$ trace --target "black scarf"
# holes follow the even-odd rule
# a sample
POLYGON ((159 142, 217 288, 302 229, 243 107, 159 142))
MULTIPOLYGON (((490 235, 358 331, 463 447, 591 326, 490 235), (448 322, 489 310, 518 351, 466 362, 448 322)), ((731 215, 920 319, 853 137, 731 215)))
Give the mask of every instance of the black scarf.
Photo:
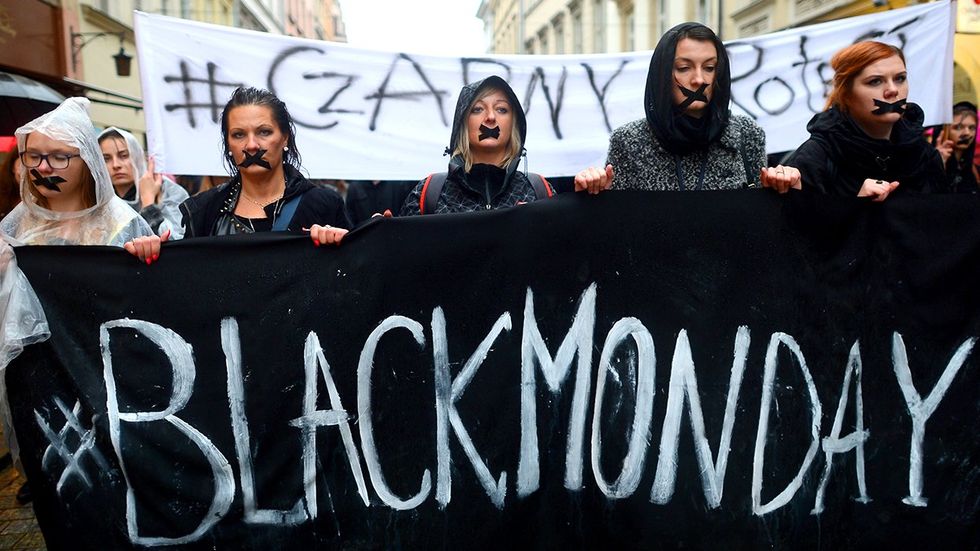
POLYGON ((663 148, 672 154, 685 155, 694 151, 703 150, 720 139, 727 126, 730 115, 731 82, 729 59, 724 45, 710 29, 698 23, 683 23, 673 28, 662 37, 653 54, 648 72, 645 94, 645 105, 646 117, 651 130, 663 148), (677 112, 673 103, 673 92, 677 84, 673 77, 673 67, 677 44, 693 30, 710 34, 717 53, 718 63, 715 73, 715 78, 710 87, 712 97, 700 120, 677 112))

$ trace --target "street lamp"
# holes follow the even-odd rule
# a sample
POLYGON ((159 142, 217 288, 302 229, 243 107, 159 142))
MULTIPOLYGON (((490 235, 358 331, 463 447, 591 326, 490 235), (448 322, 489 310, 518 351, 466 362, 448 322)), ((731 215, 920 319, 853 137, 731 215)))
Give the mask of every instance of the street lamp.
POLYGON ((95 39, 106 36, 119 36, 120 48, 118 53, 112 56, 115 63, 117 76, 124 77, 130 76, 132 56, 125 53, 124 44, 125 32, 70 32, 72 47, 72 65, 73 71, 77 71, 78 58, 82 49, 95 39))

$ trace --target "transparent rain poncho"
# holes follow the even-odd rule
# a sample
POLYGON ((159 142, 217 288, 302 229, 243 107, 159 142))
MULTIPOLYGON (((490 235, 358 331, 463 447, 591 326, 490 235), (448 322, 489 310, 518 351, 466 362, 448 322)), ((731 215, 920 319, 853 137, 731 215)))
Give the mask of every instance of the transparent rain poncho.
MULTIPOLYGON (((156 231, 157 235, 163 235, 167 230, 171 231, 170 240, 180 239, 183 235, 182 216, 179 209, 180 204, 189 197, 185 189, 164 175, 162 183, 160 204, 156 205, 163 219, 156 231)), ((116 132, 125 140, 127 147, 134 177, 135 197, 133 201, 125 201, 135 210, 141 213, 140 189, 140 180, 147 171, 147 162, 145 152, 138 139, 130 132, 114 127, 108 127, 99 134, 100 141, 105 135, 116 132)))
MULTIPOLYGON (((19 177, 22 202, 0 222, 0 332, 0 382, 5 381, 2 371, 26 346, 48 339, 50 332, 41 304, 26 277, 17 266, 11 245, 104 245, 119 246, 136 237, 152 235, 152 231, 140 215, 115 195, 88 111, 89 100, 75 97, 66 100, 54 110, 18 128, 15 133, 19 152, 24 152, 30 133, 40 133, 63 144, 79 150, 80 160, 86 164, 94 179, 95 205, 81 210, 68 212, 57 212, 41 206, 30 190, 33 185, 26 167, 22 167, 19 177)), ((0 413, 6 428, 10 427, 5 385, 0 384, 0 413)), ((13 455, 17 452, 16 439, 11 431, 6 433, 13 455)))
POLYGON ((24 152, 28 135, 36 131, 69 146, 78 148, 81 160, 86 163, 95 181, 95 205, 81 210, 68 212, 57 212, 41 206, 31 191, 33 184, 25 166, 20 175, 21 203, 0 222, 0 230, 13 245, 104 245, 119 246, 136 237, 153 234, 149 227, 135 211, 115 195, 87 109, 89 104, 87 98, 72 98, 66 100, 54 110, 17 129, 15 133, 19 151, 24 152))

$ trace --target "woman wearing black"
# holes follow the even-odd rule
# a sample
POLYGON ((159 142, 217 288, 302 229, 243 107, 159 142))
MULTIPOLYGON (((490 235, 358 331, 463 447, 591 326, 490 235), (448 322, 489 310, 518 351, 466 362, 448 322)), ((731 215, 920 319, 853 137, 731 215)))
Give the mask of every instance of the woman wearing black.
POLYGON ((922 138, 923 111, 916 105, 908 102, 908 77, 903 53, 898 48, 878 42, 867 41, 857 43, 838 52, 830 61, 835 74, 826 110, 814 116, 808 125, 811 136, 786 161, 802 171, 802 190, 838 195, 867 197, 883 202, 892 192, 929 192, 945 178, 939 153, 922 138))
POLYGON ((699 23, 688 22, 675 26, 660 39, 651 59, 647 77, 644 101, 645 117, 617 128, 610 136, 605 169, 589 167, 575 176, 576 189, 596 193, 606 188, 646 190, 714 190, 741 189, 763 185, 783 192, 799 183, 799 172, 791 166, 765 167, 765 133, 750 117, 730 113, 731 87, 730 65, 726 47, 711 29, 699 23))
POLYGON ((452 155, 447 173, 432 175, 419 183, 406 199, 401 211, 402 216, 435 213, 454 213, 503 208, 552 196, 553 192, 549 184, 540 176, 526 174, 518 170, 526 134, 526 122, 523 110, 511 87, 500 77, 492 76, 462 87, 458 99, 448 153, 452 155), (442 186, 433 194, 434 186, 442 186))

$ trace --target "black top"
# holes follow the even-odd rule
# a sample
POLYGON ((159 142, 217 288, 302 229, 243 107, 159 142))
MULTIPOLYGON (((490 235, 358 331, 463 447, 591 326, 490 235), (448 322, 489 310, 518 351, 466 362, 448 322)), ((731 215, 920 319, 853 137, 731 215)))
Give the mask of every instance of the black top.
POLYGON ((352 224, 356 226, 368 220, 376 213, 383 213, 388 210, 397 215, 408 195, 416 185, 416 181, 354 181, 349 183, 346 199, 346 205, 352 224))
MULTIPOLYGON (((283 198, 265 207, 266 216, 271 221, 268 230, 255 227, 254 231, 268 231, 287 203, 294 197, 301 196, 293 216, 287 227, 288 231, 298 231, 316 224, 333 226, 347 229, 351 226, 343 200, 333 189, 317 187, 290 165, 283 164, 286 182, 283 198)), ((187 199, 180 207, 186 238, 247 233, 252 233, 252 228, 240 218, 234 215, 241 190, 240 175, 236 175, 232 180, 222 185, 187 199)))
POLYGON ((940 154, 922 138, 923 111, 917 105, 909 103, 902 119, 896 123, 888 140, 876 139, 867 135, 852 118, 833 108, 815 115, 808 124, 811 137, 783 162, 801 170, 803 190, 836 195, 856 196, 866 179, 879 179, 886 182, 897 181, 901 183, 895 192, 909 192, 928 193, 938 189, 945 177, 940 154))

